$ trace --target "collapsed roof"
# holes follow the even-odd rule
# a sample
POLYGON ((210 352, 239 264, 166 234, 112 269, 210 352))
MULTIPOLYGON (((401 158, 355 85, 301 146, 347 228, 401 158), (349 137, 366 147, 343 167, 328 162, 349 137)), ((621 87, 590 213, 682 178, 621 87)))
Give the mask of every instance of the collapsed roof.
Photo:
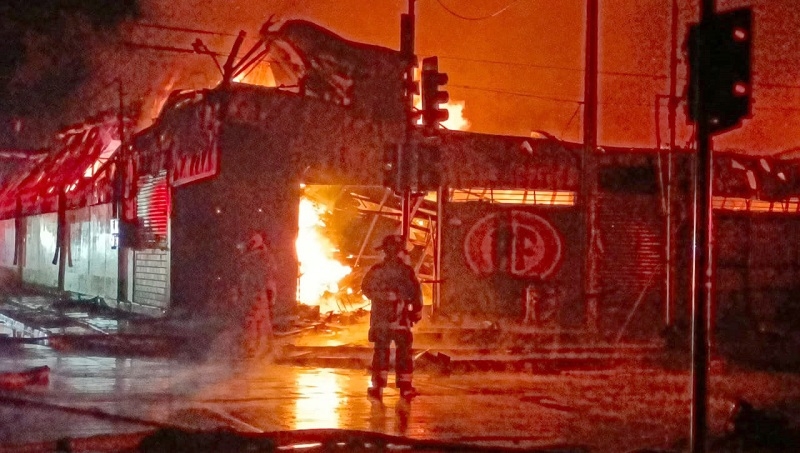
MULTIPOLYGON (((173 93, 153 126, 135 135, 133 158, 126 169, 128 181, 135 181, 139 174, 155 174, 163 170, 174 175, 179 165, 182 170, 205 165, 218 149, 221 122, 261 129, 268 138, 264 145, 293 156, 311 181, 326 184, 381 184, 381 161, 386 145, 402 141, 405 124, 402 77, 407 63, 398 51, 349 41, 313 23, 298 20, 286 22, 277 27, 267 23, 261 33, 261 41, 235 64, 244 72, 253 61, 268 60, 277 86, 270 88, 231 84, 211 90, 173 93)), ((56 211, 58 191, 64 190, 70 208, 110 201, 114 165, 111 158, 120 144, 119 121, 114 112, 106 112, 61 132, 56 145, 47 153, 2 152, 3 170, 0 174, 0 218, 56 211)), ((444 182, 454 187, 512 187, 577 191, 580 186, 582 147, 541 134, 534 138, 490 135, 442 130, 440 142, 444 182)), ((800 196, 800 161, 715 152, 715 195, 771 200, 800 196)), ((641 164, 642 159, 656 161, 662 152, 648 149, 605 150, 600 159, 620 166, 641 164), (615 160, 603 156, 615 155, 622 156, 615 160)), ((426 140, 416 132, 415 139, 426 140)))
MULTIPOLYGON (((105 112, 79 124, 69 127, 58 134, 56 145, 48 151, 26 160, 24 164, 18 166, 16 171, 6 177, 0 190, 0 218, 5 218, 56 211, 58 207, 58 196, 63 190, 68 208, 73 208, 111 201, 111 182, 115 168, 112 161, 113 155, 119 148, 121 142, 119 134, 120 126, 118 116, 113 112, 105 112)), ((132 123, 131 119, 125 119, 129 128, 132 123)))

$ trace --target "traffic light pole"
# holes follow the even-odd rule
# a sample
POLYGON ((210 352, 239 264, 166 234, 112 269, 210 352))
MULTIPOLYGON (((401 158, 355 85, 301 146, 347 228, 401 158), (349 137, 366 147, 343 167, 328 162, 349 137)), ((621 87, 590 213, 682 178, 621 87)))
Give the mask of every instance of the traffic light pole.
MULTIPOLYGON (((697 147, 695 180, 693 198, 695 208, 693 229, 694 235, 694 253, 692 285, 693 289, 692 310, 692 392, 690 444, 692 453, 706 452, 709 349, 708 321, 712 295, 712 266, 711 245, 712 223, 712 191, 713 171, 711 159, 712 142, 708 108, 708 94, 698 86, 695 98, 698 102, 696 127, 697 147)), ((715 11, 714 0, 702 0, 700 19, 701 26, 711 20, 715 11)), ((709 61, 701 56, 705 53, 700 51, 693 53, 700 61, 693 62, 698 71, 698 80, 703 80, 709 71, 709 61)), ((701 33, 696 44, 702 49, 706 37, 701 33)))
MULTIPOLYGON (((413 81, 414 75, 414 61, 415 57, 414 53, 415 27, 415 0, 408 0, 408 13, 401 18, 401 53, 406 60, 406 81, 413 81)), ((409 241, 411 218, 411 189, 405 184, 402 191, 401 216, 401 234, 405 241, 409 241)), ((406 158, 412 145, 413 123, 415 117, 413 114, 414 104, 413 93, 408 92, 405 101, 406 118, 405 125, 405 137, 403 145, 406 158)))

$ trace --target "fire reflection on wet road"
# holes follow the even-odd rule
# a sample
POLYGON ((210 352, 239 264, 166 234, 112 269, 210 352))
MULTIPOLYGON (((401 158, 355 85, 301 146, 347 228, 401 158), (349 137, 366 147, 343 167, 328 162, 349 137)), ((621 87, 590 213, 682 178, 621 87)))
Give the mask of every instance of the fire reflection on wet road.
POLYGON ((330 428, 339 426, 339 420, 340 412, 347 406, 349 398, 343 388, 347 378, 329 369, 308 369, 297 372, 296 377, 297 397, 295 403, 295 429, 330 428))
MULTIPOLYGON (((1 357, 1 370, 47 365, 52 369, 49 385, 17 392, 0 392, 0 438, 9 444, 109 433, 139 432, 165 426, 207 430, 224 428, 253 433, 289 430, 336 428, 373 431, 426 439, 478 441, 526 446, 569 443, 592 446, 598 451, 623 451, 643 447, 664 447, 686 435, 688 425, 689 373, 650 369, 636 369, 565 373, 553 375, 483 373, 444 377, 422 372, 415 374, 415 385, 422 393, 410 403, 401 402, 395 389, 387 388, 383 404, 376 404, 365 398, 370 375, 364 370, 304 368, 253 363, 246 365, 215 362, 197 363, 165 359, 122 359, 57 355, 45 348, 30 347, 22 355, 1 357), (25 399, 38 404, 34 407, 10 403, 11 399, 25 399)), ((800 376, 741 372, 715 375, 712 382, 716 391, 711 400, 712 430, 721 431, 731 398, 741 396, 761 405, 779 401, 800 401, 800 376)))

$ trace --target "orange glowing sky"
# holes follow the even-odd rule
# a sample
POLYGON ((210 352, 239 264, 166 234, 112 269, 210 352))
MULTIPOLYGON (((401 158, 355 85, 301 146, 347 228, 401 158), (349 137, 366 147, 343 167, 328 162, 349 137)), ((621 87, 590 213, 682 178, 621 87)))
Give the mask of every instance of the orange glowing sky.
MULTIPOLYGON (((457 0, 417 0, 417 55, 439 55, 441 69, 450 75, 448 90, 452 100, 465 102, 464 114, 475 132, 528 136, 532 130, 541 130, 568 141, 581 141, 582 126, 583 62, 585 7, 584 0, 485 0, 468 2, 457 0), (447 12, 437 1, 467 17, 487 16, 514 2, 506 11, 486 20, 464 21, 447 12)), ((599 145, 656 147, 656 96, 668 94, 670 19, 671 0, 600 0, 600 38, 599 145)), ((255 2, 222 0, 143 0, 144 21, 234 34, 242 29, 253 37, 267 18, 313 20, 346 38, 399 49, 399 15, 407 10, 406 0, 263 0, 255 2)), ((755 11, 754 94, 756 100, 753 119, 747 121, 744 128, 714 139, 717 148, 740 148, 759 155, 800 146, 800 112, 795 107, 800 99, 800 81, 794 68, 800 63, 800 47, 796 31, 800 28, 800 13, 792 0, 717 1, 719 10, 753 3, 755 11)), ((152 73, 150 78, 169 88, 198 87, 209 81, 196 66, 214 69, 209 57, 193 55, 168 55, 151 53, 126 60, 143 62, 135 67, 152 73)), ((133 41, 188 48, 198 35, 144 29, 136 26, 127 29, 133 41)), ((697 0, 679 0, 681 44, 687 24, 697 16, 697 0)), ((212 49, 227 53, 231 36, 202 35, 212 49)), ((685 145, 691 136, 680 106, 678 144, 685 145)), ((661 143, 667 140, 666 102, 661 103, 661 143)), ((683 89, 685 73, 681 62, 679 72, 679 93, 683 89)))

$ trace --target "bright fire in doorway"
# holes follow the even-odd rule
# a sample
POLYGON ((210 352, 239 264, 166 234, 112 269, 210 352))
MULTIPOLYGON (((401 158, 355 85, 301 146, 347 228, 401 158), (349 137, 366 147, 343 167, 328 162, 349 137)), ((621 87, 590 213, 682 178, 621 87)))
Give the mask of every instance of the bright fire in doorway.
POLYGON ((322 217, 327 210, 326 206, 303 195, 299 207, 299 230, 296 247, 299 264, 298 294, 297 298, 300 303, 314 306, 319 305, 320 313, 339 312, 343 309, 335 297, 339 291, 339 282, 351 272, 352 268, 337 261, 334 257, 338 250, 324 234, 325 223, 322 217))

